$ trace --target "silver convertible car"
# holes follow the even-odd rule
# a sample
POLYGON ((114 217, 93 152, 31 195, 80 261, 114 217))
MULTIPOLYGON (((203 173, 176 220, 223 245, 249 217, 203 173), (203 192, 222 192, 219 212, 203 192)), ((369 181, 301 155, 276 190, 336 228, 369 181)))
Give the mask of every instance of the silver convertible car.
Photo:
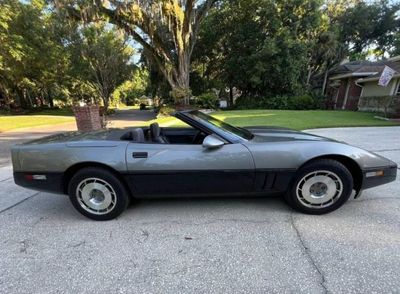
POLYGON ((103 130, 91 132, 73 132, 55 135, 12 147, 12 159, 16 184, 36 190, 68 194, 73 205, 83 215, 96 220, 107 220, 115 218, 125 210, 132 199, 171 197, 214 196, 232 196, 241 195, 245 197, 282 194, 286 202, 293 208, 304 213, 319 214, 331 212, 345 203, 354 191, 357 198, 362 190, 395 181, 398 166, 390 160, 368 151, 329 139, 288 129, 265 127, 235 127, 199 111, 176 112, 175 117, 186 123, 188 127, 172 128, 160 128, 156 122, 148 127, 103 130))

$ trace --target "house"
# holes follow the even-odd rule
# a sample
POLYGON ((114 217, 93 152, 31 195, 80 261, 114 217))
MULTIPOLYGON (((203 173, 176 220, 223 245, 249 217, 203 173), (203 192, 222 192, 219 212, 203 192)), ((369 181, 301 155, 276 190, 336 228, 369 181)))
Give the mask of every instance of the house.
POLYGON ((374 111, 383 111, 386 106, 384 96, 391 98, 400 95, 399 82, 400 84, 400 56, 398 56, 387 60, 375 62, 367 61, 355 61, 342 64, 330 71, 327 93, 328 97, 334 102, 335 109, 359 110, 374 111), (390 82, 388 86, 384 87, 377 84, 385 66, 388 66, 396 71, 396 73, 390 82), (366 103, 369 100, 375 100, 375 106, 371 108, 371 103, 366 103), (379 104, 385 104, 384 106, 379 107, 379 104))

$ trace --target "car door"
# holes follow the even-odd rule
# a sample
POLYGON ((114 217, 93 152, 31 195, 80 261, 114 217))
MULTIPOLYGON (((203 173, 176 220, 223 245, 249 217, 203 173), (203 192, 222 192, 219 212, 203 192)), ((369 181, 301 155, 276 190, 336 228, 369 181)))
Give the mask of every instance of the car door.
POLYGON ((126 176, 130 187, 136 196, 143 197, 181 195, 202 195, 219 194, 217 195, 251 192, 254 184, 255 168, 252 156, 246 147, 239 143, 227 144, 217 149, 207 149, 200 145, 163 144, 131 143, 127 146, 126 157, 128 174, 126 176))

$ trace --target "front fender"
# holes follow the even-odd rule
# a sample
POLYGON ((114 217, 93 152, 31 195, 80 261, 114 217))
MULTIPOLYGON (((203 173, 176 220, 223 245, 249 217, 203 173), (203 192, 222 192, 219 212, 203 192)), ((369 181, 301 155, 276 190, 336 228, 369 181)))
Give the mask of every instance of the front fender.
POLYGON ((256 169, 297 169, 305 163, 315 158, 326 156, 344 156, 353 159, 359 166, 363 170, 367 170, 373 168, 395 164, 393 162, 381 156, 363 149, 338 142, 324 141, 300 141, 278 142, 252 143, 251 141, 245 144, 252 154, 255 162, 256 169))

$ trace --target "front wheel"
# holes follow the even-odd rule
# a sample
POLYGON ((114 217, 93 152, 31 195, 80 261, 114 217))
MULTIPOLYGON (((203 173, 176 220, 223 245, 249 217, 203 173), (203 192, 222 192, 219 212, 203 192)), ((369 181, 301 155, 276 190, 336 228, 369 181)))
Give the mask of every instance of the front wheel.
POLYGON ((349 198, 353 189, 353 179, 351 174, 344 165, 337 161, 329 159, 320 159, 312 162, 306 165, 298 171, 291 186, 285 196, 285 199, 290 206, 301 212, 309 214, 321 214, 328 213, 337 209, 345 203, 349 198))
POLYGON ((96 220, 110 220, 120 215, 127 207, 129 203, 129 195, 125 187, 115 175, 106 169, 90 167, 79 170, 72 178, 68 187, 68 194, 73 205, 80 213, 89 218, 96 220))

